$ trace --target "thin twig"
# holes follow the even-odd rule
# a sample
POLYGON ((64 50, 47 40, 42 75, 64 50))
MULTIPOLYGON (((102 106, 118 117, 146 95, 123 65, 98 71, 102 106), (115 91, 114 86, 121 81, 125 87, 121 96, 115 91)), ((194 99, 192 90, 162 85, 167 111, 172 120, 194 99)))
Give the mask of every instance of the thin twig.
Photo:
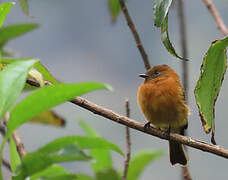
POLYGON ((187 165, 186 166, 182 166, 182 179, 185 180, 192 180, 192 177, 191 177, 189 169, 187 165))
POLYGON ((22 159, 22 157, 26 154, 26 150, 22 141, 18 132, 15 130, 12 135, 14 141, 18 152, 21 159, 22 159))
POLYGON ((127 22, 128 25, 133 35, 137 46, 139 50, 143 60, 145 68, 146 68, 146 70, 150 69, 151 66, 150 65, 147 53, 145 51, 142 43, 141 42, 139 35, 135 26, 130 15, 126 6, 124 0, 119 0, 120 5, 123 13, 127 22))
MULTIPOLYGON (((185 59, 189 58, 188 57, 187 44, 187 40, 185 18, 183 3, 183 0, 177 0, 178 14, 179 23, 180 39, 181 48, 182 56, 185 59)), ((188 86, 189 82, 188 75, 188 62, 186 61, 182 61, 182 78, 183 84, 185 95, 185 101, 188 102, 188 86)))
POLYGON ((3 136, 5 136, 6 132, 6 130, 5 126, 1 123, 0 124, 0 134, 3 136))
POLYGON ((223 35, 224 36, 228 35, 228 29, 225 24, 222 18, 214 5, 211 0, 203 0, 204 3, 210 12, 214 19, 219 29, 223 35))
MULTIPOLYGON (((22 159, 22 157, 26 154, 26 150, 22 141, 18 132, 15 130, 12 134, 13 139, 15 143, 17 150, 21 159, 22 159)), ((10 115, 9 112, 7 112, 3 119, 3 122, 6 127, 6 125, 7 123, 10 115)))
MULTIPOLYGON (((129 127, 126 126, 125 129, 126 127, 126 157, 124 163, 124 169, 123 173, 122 180, 126 180, 128 168, 130 159, 131 151, 130 133, 129 127)), ((126 113, 126 117, 128 117, 129 119, 130 115, 129 101, 127 98, 125 102, 126 113)))
MULTIPOLYGON (((182 0, 177 0, 178 14, 179 23, 180 35, 180 42, 182 50, 182 57, 185 59, 189 58, 188 57, 187 44, 186 27, 185 20, 184 5, 184 1, 182 0)), ((187 104, 188 102, 188 83, 189 85, 188 78, 188 62, 186 61, 182 61, 182 77, 183 85, 185 93, 185 100, 187 104)), ((187 165, 185 166, 181 166, 182 172, 182 179, 185 180, 192 180, 188 166, 187 165)), ((187 131, 186 130, 185 135, 187 135, 187 131)), ((186 150, 187 152, 187 147, 186 150)))
POLYGON ((3 167, 4 165, 6 168, 7 169, 11 172, 11 168, 10 164, 7 160, 3 159, 2 160, 3 167))
MULTIPOLYGON (((162 139, 167 140, 171 139, 172 140, 186 145, 190 147, 214 154, 228 159, 228 150, 216 145, 209 144, 198 140, 193 139, 190 137, 184 136, 177 134, 172 133, 168 134, 165 132, 158 129, 152 127, 147 129, 144 129, 144 124, 138 122, 134 120, 124 116, 120 115, 117 113, 113 111, 98 105, 87 100, 81 97, 78 97, 70 101, 72 103, 90 111, 95 114, 99 115, 113 121, 131 128, 162 139)), ((34 85, 34 80, 28 79, 27 78, 27 83, 30 83, 32 80, 34 85)), ((36 83, 35 86, 39 87, 39 83, 36 83)))

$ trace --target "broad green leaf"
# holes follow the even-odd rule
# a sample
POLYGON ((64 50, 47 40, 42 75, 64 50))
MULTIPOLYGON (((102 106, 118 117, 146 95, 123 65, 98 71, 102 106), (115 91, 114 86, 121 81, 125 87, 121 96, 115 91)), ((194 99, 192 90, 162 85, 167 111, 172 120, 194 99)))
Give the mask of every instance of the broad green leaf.
MULTIPOLYGON (((44 66, 38 61, 34 66, 35 69, 39 71, 42 75, 44 79, 44 80, 48 81, 53 84, 57 84, 58 82, 46 68, 45 66, 44 66)), ((4 64, 8 64, 19 61, 28 61, 32 59, 28 58, 25 58, 23 59, 0 59, 0 62, 4 64)))
POLYGON ((47 86, 43 88, 38 89, 33 92, 21 101, 12 109, 10 117, 7 124, 8 130, 8 135, 9 135, 17 128, 24 123, 41 113, 53 107, 72 99, 78 96, 95 90, 102 89, 109 89, 111 88, 107 85, 102 84, 93 82, 83 82, 85 83, 71 84, 58 84, 54 86, 47 86))
POLYGON ((10 156, 10 163, 12 172, 15 172, 18 165, 20 165, 21 162, 19 154, 18 154, 16 146, 12 137, 11 136, 9 140, 10 156))
POLYGON ((163 153, 160 151, 159 151, 146 150, 139 152, 134 155, 133 156, 129 163, 129 166, 127 174, 127 180, 135 180, 139 179, 139 177, 142 173, 143 171, 149 164, 150 163, 161 156, 163 153))
POLYGON ((68 136, 66 137, 62 137, 55 140, 45 145, 38 150, 38 152, 42 153, 47 152, 45 153, 50 153, 54 152, 58 150, 63 146, 70 145, 74 144, 83 149, 108 149, 113 150, 123 155, 123 153, 120 148, 116 145, 108 141, 103 138, 99 137, 91 137, 73 136, 68 136))
POLYGON ((12 25, 6 26, 0 29, 0 49, 2 49, 5 44, 10 40, 25 34, 33 30, 39 26, 36 24, 14 24, 16 25, 12 25))
POLYGON ((194 91, 196 100, 199 110, 201 118, 205 133, 209 133, 212 128, 212 134, 213 136, 215 132, 214 115, 214 109, 215 103, 219 93, 227 66, 227 60, 226 49, 228 46, 228 37, 224 38, 226 39, 214 41, 211 45, 204 58, 203 62, 201 66, 201 71, 200 76, 194 91))
POLYGON ((165 19, 168 14, 169 8, 172 2, 172 0, 156 0, 154 4, 154 22, 155 26, 160 27, 161 27, 165 19))
POLYGON ((119 0, 108 0, 109 10, 111 17, 113 23, 115 23, 120 12, 121 8, 120 7, 119 0))
MULTIPOLYGON (((43 180, 59 180, 57 179, 62 180, 77 180, 75 179, 79 180, 78 175, 74 174, 72 174, 68 172, 63 168, 59 165, 54 164, 44 170, 35 174, 28 178, 31 180, 35 180, 39 178, 43 180)), ((81 180, 83 180, 82 178, 81 180)))
POLYGON ((77 174, 77 180, 95 180, 95 179, 87 175, 83 174, 77 174))
POLYGON ((22 61, 13 63, 9 65, 4 69, 1 71, 0 72, 0 117, 3 117, 4 115, 14 103, 20 94, 24 86, 27 75, 29 70, 37 61, 35 60, 31 60, 29 61, 22 61))
POLYGON ((99 180, 121 180, 121 178, 119 174, 113 169, 106 169, 101 171, 100 171, 96 173, 96 179, 99 180))
POLYGON ((12 7, 15 3, 13 2, 8 2, 10 3, 5 3, 0 5, 0 28, 4 22, 5 18, 12 7))
POLYGON ((51 153, 43 152, 44 153, 37 152, 29 153, 25 155, 22 159, 22 163, 17 170, 17 174, 18 174, 15 179, 20 180, 18 179, 22 179, 24 180, 25 178, 43 170, 56 163, 74 161, 86 161, 90 160, 90 157, 89 157, 84 153, 76 146, 70 145, 72 146, 66 146, 60 149, 56 152, 51 153))
POLYGON ((42 180, 78 180, 77 175, 75 174, 66 174, 68 175, 64 175, 54 176, 50 177, 42 178, 42 180))
POLYGON ((36 180, 36 179, 45 177, 49 176, 53 176, 64 175, 69 174, 62 166, 55 164, 52 165, 44 170, 39 172, 35 174, 30 177, 30 180, 36 180))
MULTIPOLYGON (((106 149, 91 149, 90 151, 90 155, 97 161, 91 161, 91 165, 94 171, 94 172, 98 172, 104 169, 108 169, 112 168, 112 161, 110 153, 110 151, 106 149)), ((99 137, 98 133, 84 121, 80 120, 82 121, 79 121, 79 124, 87 134, 88 136, 93 137, 99 137)))
POLYGON ((27 15, 29 15, 29 9, 28 4, 28 0, 19 0, 22 11, 27 15))
POLYGON ((48 110, 36 116, 30 120, 29 119, 29 123, 33 123, 47 125, 63 127, 65 126, 66 122, 65 120, 53 111, 52 110, 48 110))
POLYGON ((185 59, 184 59, 177 54, 170 40, 168 32, 168 13, 167 15, 161 26, 161 36, 163 44, 166 48, 169 53, 178 58, 182 60, 187 60, 185 59))

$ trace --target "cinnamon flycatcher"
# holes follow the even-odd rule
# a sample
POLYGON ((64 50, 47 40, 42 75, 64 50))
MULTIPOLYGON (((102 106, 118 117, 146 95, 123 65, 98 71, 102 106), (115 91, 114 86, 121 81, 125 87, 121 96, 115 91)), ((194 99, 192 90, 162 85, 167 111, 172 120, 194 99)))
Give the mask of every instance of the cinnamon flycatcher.
MULTIPOLYGON (((148 122, 145 127, 151 124, 156 127, 162 130, 166 130, 166 131, 179 134, 184 135, 184 131, 188 125, 189 108, 185 102, 183 89, 178 76, 176 72, 171 68, 167 65, 157 65, 159 66, 154 66, 146 72, 147 73, 138 75, 146 80, 139 87, 137 96, 138 100, 138 104, 148 122)), ((172 165, 178 163, 182 165, 186 165, 188 158, 183 146, 183 145, 177 142, 169 140, 169 147, 170 161, 172 165)))

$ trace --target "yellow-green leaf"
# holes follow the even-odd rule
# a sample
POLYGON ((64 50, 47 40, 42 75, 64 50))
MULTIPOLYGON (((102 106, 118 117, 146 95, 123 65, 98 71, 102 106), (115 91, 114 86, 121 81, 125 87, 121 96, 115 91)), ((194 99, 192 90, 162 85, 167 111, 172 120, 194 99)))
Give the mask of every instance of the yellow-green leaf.
POLYGON ((28 4, 28 0, 19 0, 22 11, 27 15, 29 15, 29 9, 28 4))
POLYGON ((110 15, 113 23, 115 23, 119 14, 121 9, 120 7, 119 0, 108 0, 108 3, 110 15))
POLYGON ((29 119, 29 123, 33 123, 46 125, 57 126, 64 127, 66 122, 63 118, 58 115, 58 114, 51 110, 48 110, 36 116, 30 120, 29 119))
POLYGON ((8 2, 10 3, 5 3, 0 5, 0 28, 4 22, 5 18, 14 4, 16 3, 13 2, 8 2))

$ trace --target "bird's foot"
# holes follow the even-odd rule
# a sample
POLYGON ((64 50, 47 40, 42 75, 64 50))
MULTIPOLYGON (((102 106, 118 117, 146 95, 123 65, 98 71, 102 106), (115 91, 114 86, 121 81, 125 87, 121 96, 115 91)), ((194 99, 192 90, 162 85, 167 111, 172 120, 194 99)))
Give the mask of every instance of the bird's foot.
POLYGON ((151 127, 150 124, 152 123, 148 122, 144 125, 144 130, 145 130, 151 127))
POLYGON ((168 135, 168 139, 170 139, 170 137, 171 127, 169 125, 169 128, 165 131, 167 134, 168 135))

